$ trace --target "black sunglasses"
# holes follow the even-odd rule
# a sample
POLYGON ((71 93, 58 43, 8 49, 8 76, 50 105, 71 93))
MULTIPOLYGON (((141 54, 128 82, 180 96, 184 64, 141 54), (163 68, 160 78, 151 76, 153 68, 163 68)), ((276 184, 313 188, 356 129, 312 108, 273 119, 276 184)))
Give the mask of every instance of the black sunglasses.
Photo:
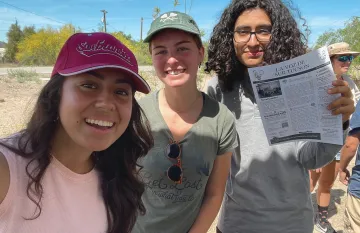
POLYGON ((183 175, 181 159, 181 148, 179 144, 175 141, 172 141, 167 145, 165 153, 168 158, 177 160, 177 162, 178 163, 174 164, 168 168, 167 173, 168 178, 176 183, 181 184, 182 182, 182 175, 183 175))
POLYGON ((354 57, 353 55, 344 55, 337 57, 337 60, 341 62, 349 62, 347 61, 352 62, 354 58, 354 57))

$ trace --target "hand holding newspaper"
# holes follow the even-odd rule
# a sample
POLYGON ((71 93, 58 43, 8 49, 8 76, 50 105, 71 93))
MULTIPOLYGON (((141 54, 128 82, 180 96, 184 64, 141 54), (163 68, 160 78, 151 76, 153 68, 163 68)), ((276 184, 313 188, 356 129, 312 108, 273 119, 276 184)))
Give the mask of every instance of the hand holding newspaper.
POLYGON ((336 80, 326 46, 319 49, 293 59, 287 61, 272 65, 254 68, 249 68, 249 74, 257 103, 268 140, 270 145, 296 140, 303 140, 320 142, 343 145, 342 115, 333 116, 327 107, 332 101, 338 98, 341 94, 331 95, 327 93, 328 88, 332 87, 332 81, 336 80))

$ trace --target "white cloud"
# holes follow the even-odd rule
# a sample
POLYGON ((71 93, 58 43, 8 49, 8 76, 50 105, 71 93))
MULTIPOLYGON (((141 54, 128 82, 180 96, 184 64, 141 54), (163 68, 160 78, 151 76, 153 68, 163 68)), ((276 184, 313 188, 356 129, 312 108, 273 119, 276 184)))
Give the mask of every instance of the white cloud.
POLYGON ((313 17, 308 19, 308 25, 312 28, 326 27, 327 28, 331 27, 332 28, 336 27, 337 28, 343 27, 345 22, 349 19, 348 18, 344 19, 345 18, 338 18, 338 19, 330 17, 324 16, 316 16, 318 17, 313 17))
POLYGON ((340 28, 343 28, 345 23, 350 18, 337 18, 325 16, 317 16, 313 17, 308 17, 307 20, 307 25, 308 25, 311 32, 309 39, 309 46, 313 46, 320 35, 321 35, 325 32, 331 30, 336 30, 340 28))

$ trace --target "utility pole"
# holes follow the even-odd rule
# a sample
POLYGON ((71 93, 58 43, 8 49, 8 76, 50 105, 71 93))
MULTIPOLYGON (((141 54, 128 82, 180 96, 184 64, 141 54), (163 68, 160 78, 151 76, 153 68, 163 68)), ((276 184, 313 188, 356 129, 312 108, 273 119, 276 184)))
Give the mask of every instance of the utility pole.
POLYGON ((142 38, 143 24, 143 17, 141 17, 141 25, 140 38, 141 43, 142 42, 142 38))
POLYGON ((102 13, 103 11, 103 19, 104 27, 104 31, 107 32, 106 25, 106 13, 109 13, 105 10, 101 10, 102 13))

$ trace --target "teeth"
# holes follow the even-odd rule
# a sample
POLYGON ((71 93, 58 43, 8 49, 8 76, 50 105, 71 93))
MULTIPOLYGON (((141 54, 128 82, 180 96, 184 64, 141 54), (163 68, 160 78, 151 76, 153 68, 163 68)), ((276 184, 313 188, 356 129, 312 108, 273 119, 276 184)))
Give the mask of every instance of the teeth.
POLYGON ((183 70, 172 70, 167 72, 172 75, 177 75, 183 72, 183 70))
POLYGON ((88 123, 93 124, 100 125, 98 126, 110 127, 114 125, 114 123, 112 122, 98 120, 90 119, 89 119, 84 120, 88 123))

